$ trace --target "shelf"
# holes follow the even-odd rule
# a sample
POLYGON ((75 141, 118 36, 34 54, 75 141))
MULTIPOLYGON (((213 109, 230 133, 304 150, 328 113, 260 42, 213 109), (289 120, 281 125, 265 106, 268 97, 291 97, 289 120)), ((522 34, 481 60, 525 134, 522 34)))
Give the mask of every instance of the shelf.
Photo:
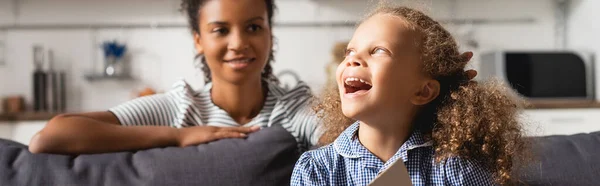
POLYGON ((600 108, 600 102, 599 102, 595 100, 575 100, 565 99, 563 100, 559 99, 553 100, 555 99, 549 99, 545 100, 528 100, 528 105, 525 109, 575 109, 596 108, 600 108))
POLYGON ((129 75, 119 75, 109 76, 101 74, 87 74, 89 75, 85 75, 86 80, 91 81, 96 81, 111 80, 130 81, 135 80, 129 75))
MULTIPOLYGON (((104 29, 160 29, 183 28, 189 28, 186 22, 158 22, 156 23, 94 23, 90 24, 84 23, 69 23, 27 24, 0 24, 0 30, 79 30, 83 29, 85 30, 89 29, 93 30, 104 29)), ((499 19, 482 19, 474 18, 470 19, 466 18, 448 19, 441 19, 437 21, 447 24, 473 24, 477 25, 486 24, 528 24, 535 23, 536 19, 529 17, 523 17, 521 18, 499 19)), ((289 27, 293 28, 298 27, 306 28, 307 27, 317 27, 336 28, 340 27, 345 28, 355 28, 358 22, 354 21, 317 21, 313 22, 276 22, 272 25, 275 27, 282 27, 284 28, 289 27)))
POLYGON ((62 113, 44 112, 24 112, 26 113, 22 113, 10 114, 6 113, 0 114, 0 122, 5 121, 32 121, 49 120, 54 117, 62 113))

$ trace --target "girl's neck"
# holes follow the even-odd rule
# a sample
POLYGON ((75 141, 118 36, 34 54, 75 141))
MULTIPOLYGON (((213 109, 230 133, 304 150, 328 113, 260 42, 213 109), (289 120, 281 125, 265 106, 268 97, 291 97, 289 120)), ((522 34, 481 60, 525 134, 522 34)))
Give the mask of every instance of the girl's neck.
POLYGON ((239 84, 234 84, 213 78, 211 93, 211 99, 214 104, 227 112, 232 119, 233 119, 238 123, 243 125, 251 121, 259 113, 263 106, 267 95, 266 86, 265 84, 263 88, 263 83, 260 78, 256 80, 246 82, 239 84))
POLYGON ((408 139, 412 131, 411 128, 410 122, 400 122, 378 123, 374 123, 372 122, 368 124, 361 121, 358 132, 358 138, 361 144, 373 154, 384 162, 387 162, 399 149, 408 139))

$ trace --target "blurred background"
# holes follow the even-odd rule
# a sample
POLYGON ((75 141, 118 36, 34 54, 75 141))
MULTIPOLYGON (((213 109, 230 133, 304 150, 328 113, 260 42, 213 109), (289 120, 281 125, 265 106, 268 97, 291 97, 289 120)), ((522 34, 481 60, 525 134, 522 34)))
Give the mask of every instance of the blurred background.
MULTIPOLYGON (((179 0, 0 0, 0 97, 2 104, 0 119, 0 137, 12 139, 27 144, 30 137, 42 127, 54 115, 67 112, 83 112, 104 110, 140 96, 168 91, 173 83, 183 78, 195 88, 201 88, 204 82, 202 72, 195 67, 193 43, 185 18, 179 11, 179 0)), ((509 82, 532 103, 525 112, 523 119, 528 122, 527 133, 534 136, 600 131, 600 106, 597 102, 600 88, 594 57, 600 50, 600 11, 600 0, 414 0, 409 3, 441 21, 455 36, 463 51, 473 51, 475 56, 470 67, 480 71, 479 79, 495 76, 509 82)), ((339 50, 351 38, 355 25, 368 10, 370 0, 275 0, 278 8, 275 18, 274 34, 276 39, 274 72, 280 76, 285 86, 292 86, 298 78, 308 83, 316 94, 328 81, 328 67, 336 65, 339 60, 339 50)))

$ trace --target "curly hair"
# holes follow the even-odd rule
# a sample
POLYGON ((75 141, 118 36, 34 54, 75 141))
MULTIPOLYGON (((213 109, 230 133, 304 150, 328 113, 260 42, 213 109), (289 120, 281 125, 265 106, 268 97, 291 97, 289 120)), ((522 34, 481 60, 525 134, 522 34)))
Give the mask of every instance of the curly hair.
MULTIPOLYGON (((423 72, 436 80, 440 83, 440 95, 422 108, 414 119, 414 123, 419 123, 412 128, 425 133, 434 142, 435 156, 436 162, 440 163, 450 157, 460 157, 475 160, 492 172, 496 182, 503 185, 512 183, 516 180, 510 175, 513 168, 513 162, 517 159, 527 146, 522 136, 522 129, 518 116, 524 106, 525 102, 509 88, 498 81, 493 80, 480 83, 470 80, 464 69, 469 60, 468 56, 460 54, 457 43, 449 32, 442 27, 439 23, 420 11, 405 7, 396 7, 384 6, 378 8, 366 18, 379 14, 388 14, 406 20, 412 30, 419 33, 418 44, 423 64, 423 72)), ((336 86, 327 88, 313 107, 322 120, 326 131, 323 137, 323 143, 331 143, 349 126, 355 121, 343 115, 339 93, 336 86)))
MULTIPOLYGON (((199 23, 200 11, 203 5, 210 0, 182 0, 181 5, 180 11, 184 12, 187 17, 189 27, 192 34, 200 34, 199 23)), ((275 82, 279 82, 278 78, 273 74, 273 69, 270 63, 274 62, 274 51, 272 48, 268 57, 268 63, 264 68, 261 74, 262 78, 269 81, 275 82)), ((199 54, 195 56, 196 60, 200 59, 200 63, 195 66, 201 69, 205 77, 204 76, 205 83, 211 82, 212 78, 210 69, 206 63, 206 59, 201 55, 199 54)), ((272 21, 276 8, 274 0, 265 0, 265 4, 266 4, 269 27, 272 27, 272 21)), ((271 36, 273 39, 274 37, 272 34, 271 36)))

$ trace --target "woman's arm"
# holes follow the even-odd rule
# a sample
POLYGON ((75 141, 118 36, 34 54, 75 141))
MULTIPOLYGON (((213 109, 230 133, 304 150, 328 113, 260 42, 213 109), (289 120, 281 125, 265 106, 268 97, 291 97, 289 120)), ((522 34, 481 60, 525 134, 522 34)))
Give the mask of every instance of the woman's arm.
POLYGON ((60 115, 50 120, 44 128, 33 137, 30 143, 29 150, 33 153, 52 153, 69 154, 110 152, 128 150, 146 149, 154 147, 169 146, 177 145, 177 128, 158 126, 137 126, 127 127, 121 126, 117 118, 110 112, 92 112, 94 113, 70 114, 60 115))
POLYGON ((33 153, 81 154, 124 151, 145 149, 157 147, 174 146, 184 146, 195 145, 212 141, 224 138, 244 138, 246 134, 258 130, 258 128, 237 127, 225 128, 206 126, 189 127, 181 129, 165 126, 122 126, 116 117, 110 112, 95 112, 91 113, 73 114, 60 115, 50 120, 46 126, 31 139, 29 150, 33 153))

